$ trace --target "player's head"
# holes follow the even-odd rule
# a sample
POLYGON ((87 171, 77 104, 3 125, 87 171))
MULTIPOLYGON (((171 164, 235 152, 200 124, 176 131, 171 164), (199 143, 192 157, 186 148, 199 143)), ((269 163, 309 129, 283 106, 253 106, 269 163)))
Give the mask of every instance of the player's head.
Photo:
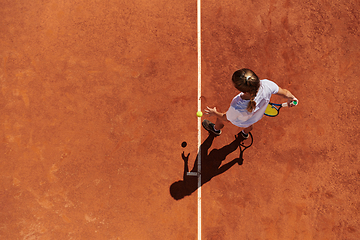
POLYGON ((260 81, 258 77, 253 71, 249 69, 244 68, 234 72, 232 79, 233 82, 235 87, 240 91, 245 93, 256 94, 260 86, 260 81))
POLYGON ((252 112, 254 108, 255 110, 256 104, 254 100, 260 86, 260 81, 258 77, 253 71, 249 69, 244 68, 239 70, 238 70, 233 73, 232 80, 235 87, 236 88, 240 91, 245 93, 249 93, 251 97, 247 110, 250 112, 252 112))

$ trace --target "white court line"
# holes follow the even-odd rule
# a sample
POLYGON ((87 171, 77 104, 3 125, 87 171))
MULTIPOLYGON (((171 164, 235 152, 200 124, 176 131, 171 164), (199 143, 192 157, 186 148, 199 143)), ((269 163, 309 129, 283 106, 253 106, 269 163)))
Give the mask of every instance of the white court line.
POLYGON ((198 176, 198 172, 187 172, 187 176, 198 176))
MULTIPOLYGON (((197 0, 197 37, 198 59, 198 111, 201 111, 201 0, 197 0)), ((201 148, 201 118, 198 118, 198 174, 198 196, 197 200, 198 204, 198 240, 201 240, 201 215, 202 217, 201 208, 201 148)))

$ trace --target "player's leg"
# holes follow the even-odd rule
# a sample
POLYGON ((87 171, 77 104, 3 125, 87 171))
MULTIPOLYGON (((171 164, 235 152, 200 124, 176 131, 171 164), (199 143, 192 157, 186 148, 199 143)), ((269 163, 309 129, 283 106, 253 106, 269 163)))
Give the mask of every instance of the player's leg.
POLYGON ((215 126, 214 126, 216 130, 219 130, 223 128, 224 126, 224 122, 228 122, 226 115, 225 113, 221 118, 218 117, 215 123, 215 126))
POLYGON ((215 124, 215 130, 219 130, 223 128, 224 126, 223 120, 221 118, 217 118, 215 124))
POLYGON ((245 139, 247 139, 249 137, 249 133, 252 129, 253 131, 253 125, 252 125, 248 127, 243 129, 241 132, 241 136, 245 139))
POLYGON ((227 122, 226 114, 225 113, 222 117, 218 117, 215 123, 215 124, 210 122, 210 121, 205 119, 202 124, 204 128, 208 131, 213 133, 218 136, 221 134, 221 130, 224 126, 224 122, 226 121, 227 122))
POLYGON ((253 125, 250 126, 244 129, 243 130, 244 133, 247 134, 251 131, 253 130, 253 125))

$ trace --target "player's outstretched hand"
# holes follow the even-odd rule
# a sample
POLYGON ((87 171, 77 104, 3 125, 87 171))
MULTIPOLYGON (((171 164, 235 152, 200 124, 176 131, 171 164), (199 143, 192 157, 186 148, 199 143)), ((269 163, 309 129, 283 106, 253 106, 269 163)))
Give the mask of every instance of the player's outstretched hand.
POLYGON ((204 110, 205 112, 205 114, 207 114, 211 116, 215 115, 217 112, 217 111, 216 107, 212 108, 206 107, 208 108, 204 110))

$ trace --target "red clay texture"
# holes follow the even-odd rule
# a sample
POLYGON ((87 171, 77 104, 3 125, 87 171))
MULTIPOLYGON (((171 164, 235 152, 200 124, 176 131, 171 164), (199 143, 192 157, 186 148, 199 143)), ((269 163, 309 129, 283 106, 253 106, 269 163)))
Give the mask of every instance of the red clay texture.
MULTIPOLYGON (((0 5, 0 131, 0 239, 105 239, 109 240, 198 239, 198 206, 196 177, 192 177, 190 185, 171 188, 175 183, 183 184, 186 161, 189 171, 196 170, 197 142, 197 64, 196 1, 139 0, 135 2, 119 0, 64 1, 50 0, 17 1, 3 0, 0 5)), ((262 240, 313 239, 319 240, 360 239, 360 200, 359 111, 357 106, 359 99, 360 5, 358 1, 301 1, 279 0, 263 1, 203 0, 202 8, 202 108, 215 106, 222 111, 226 111, 233 97, 238 93, 231 83, 231 73, 240 68, 250 68, 262 79, 266 78, 291 91, 299 100, 299 106, 289 109, 283 107, 279 116, 272 118, 265 117, 254 125, 252 146, 245 151, 243 165, 237 164, 240 151, 235 136, 241 129, 227 123, 220 137, 212 137, 201 128, 203 146, 207 146, 202 167, 208 174, 202 184, 202 239, 257 239, 262 240)), ((281 102, 282 98, 272 98, 273 102, 281 102)))

